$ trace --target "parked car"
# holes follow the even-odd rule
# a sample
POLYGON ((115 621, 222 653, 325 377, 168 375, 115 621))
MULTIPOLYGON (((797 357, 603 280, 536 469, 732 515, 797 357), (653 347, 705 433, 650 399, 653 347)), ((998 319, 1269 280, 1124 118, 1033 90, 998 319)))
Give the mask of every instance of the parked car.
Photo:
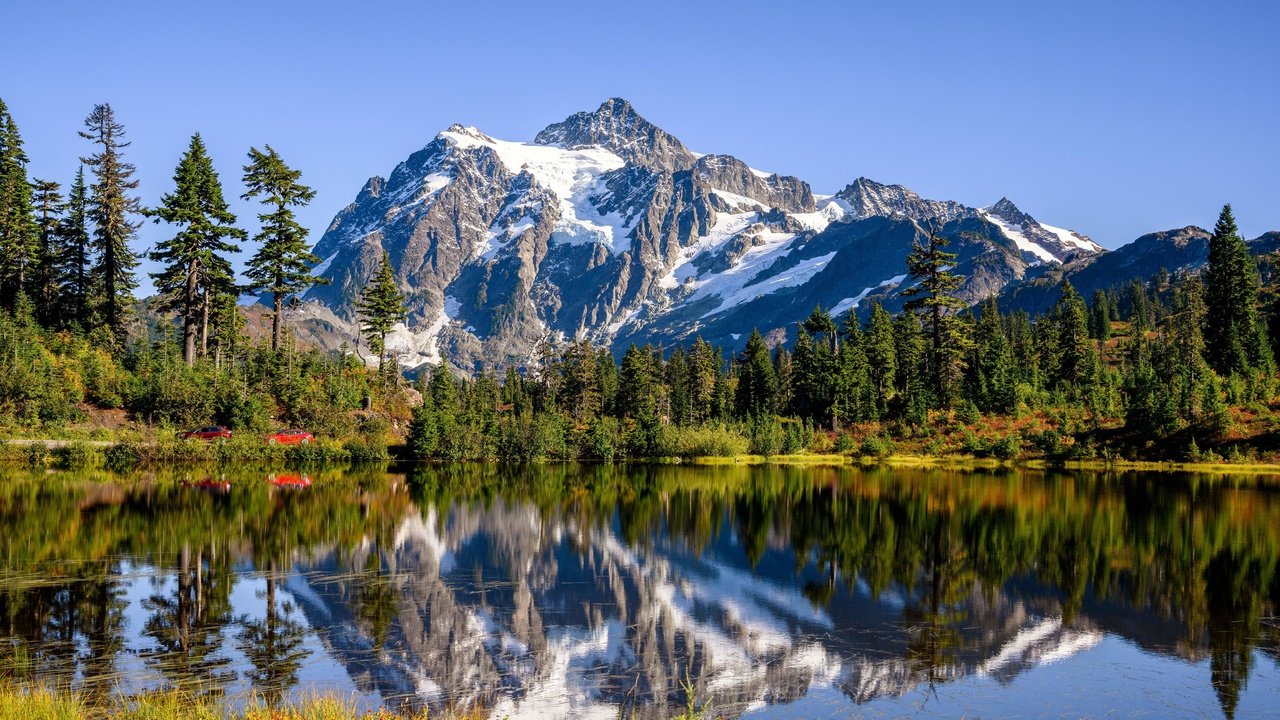
POLYGON ((182 439, 196 439, 208 441, 226 440, 230 440, 232 436, 232 431, 225 427, 219 425, 215 425, 185 432, 181 436, 182 439))
POLYGON ((305 445, 310 443, 314 440, 314 436, 309 432, 299 429, 285 429, 268 436, 267 441, 270 444, 292 445, 299 444, 305 445))

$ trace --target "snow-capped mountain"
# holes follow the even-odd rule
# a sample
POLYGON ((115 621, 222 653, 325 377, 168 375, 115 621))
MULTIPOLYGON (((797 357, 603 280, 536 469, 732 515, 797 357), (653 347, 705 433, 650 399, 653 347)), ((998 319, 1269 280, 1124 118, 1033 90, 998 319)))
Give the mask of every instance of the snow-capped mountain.
POLYGON ((817 195, 799 178, 762 172, 729 155, 699 154, 639 115, 627 101, 616 98, 547 127, 529 143, 496 139, 475 128, 451 125, 385 177, 371 177, 354 201, 337 215, 317 245, 318 273, 333 282, 308 291, 306 314, 347 338, 354 338, 354 302, 386 250, 408 299, 409 321, 393 333, 388 345, 406 368, 447 359, 461 370, 526 364, 543 338, 584 338, 618 347, 630 342, 679 343, 697 334, 732 349, 740 346, 753 327, 783 340, 816 304, 841 312, 866 312, 872 299, 897 307, 910 247, 932 229, 951 238, 965 282, 961 295, 975 302, 1024 277, 1028 269, 1101 253, 1101 248, 1078 233, 1039 223, 1005 199, 981 210, 952 201, 930 201, 899 185, 883 185, 861 177, 834 196, 817 195))

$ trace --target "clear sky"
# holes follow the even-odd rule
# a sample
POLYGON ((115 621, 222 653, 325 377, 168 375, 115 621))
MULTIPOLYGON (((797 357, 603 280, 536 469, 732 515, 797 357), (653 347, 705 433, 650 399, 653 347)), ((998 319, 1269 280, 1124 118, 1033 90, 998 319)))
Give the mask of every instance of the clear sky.
MULTIPOLYGON (((761 169, 800 176, 821 193, 832 193, 859 176, 905 184, 925 196, 987 206, 1005 194, 1037 219, 1083 232, 1111 249, 1147 232, 1192 224, 1211 226, 1222 203, 1231 201, 1246 237, 1280 227, 1280 2, 754 2, 740 1, 454 2, 82 2, 0 0, 0 91, 25 136, 32 175, 68 183, 89 144, 76 135, 93 104, 109 100, 128 129, 145 204, 158 201, 192 132, 201 131, 231 196, 240 194, 239 169, 250 145, 273 144, 319 193, 302 215, 316 241, 333 215, 352 200, 368 176, 386 173, 448 125, 460 121, 501 138, 527 140, 549 123, 618 95, 697 151, 730 153, 761 169)), ((138 250, 163 237, 164 227, 146 226, 138 250)), ((244 226, 255 227, 250 204, 236 203, 244 226)))

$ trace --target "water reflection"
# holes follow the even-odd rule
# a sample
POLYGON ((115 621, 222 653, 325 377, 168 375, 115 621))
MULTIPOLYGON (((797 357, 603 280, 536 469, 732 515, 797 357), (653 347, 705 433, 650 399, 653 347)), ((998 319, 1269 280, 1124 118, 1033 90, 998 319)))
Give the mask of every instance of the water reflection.
POLYGON ((929 696, 940 714, 991 714, 1019 692, 1070 693, 1069 714, 1108 712, 1120 696, 1148 713, 1237 716, 1267 712, 1279 689, 1280 495, 1274 485, 1181 475, 1085 475, 832 469, 551 466, 458 466, 314 473, 29 477, 11 469, 0 484, 0 674, 77 686, 90 696, 157 686, 240 699, 253 690, 273 702, 319 685, 358 693, 369 706, 480 706, 510 717, 667 717, 690 692, 724 715, 762 714, 820 698, 828 711, 908 712, 929 696), (1121 669, 1158 678, 1175 662, 1191 668, 1205 695, 1190 699, 1145 692, 1131 679, 1094 672, 1121 646, 1130 650, 1121 669), (1073 670, 1067 689, 1038 669, 1060 666, 1073 670))

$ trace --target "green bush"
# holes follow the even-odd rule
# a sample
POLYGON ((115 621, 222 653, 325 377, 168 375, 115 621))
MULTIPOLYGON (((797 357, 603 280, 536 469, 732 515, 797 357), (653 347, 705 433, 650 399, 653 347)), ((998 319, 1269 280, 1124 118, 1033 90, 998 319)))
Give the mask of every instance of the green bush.
POLYGON ((840 435, 836 440, 833 448, 835 452, 846 455, 851 454, 857 449, 858 445, 857 441, 850 435, 846 433, 840 435))
POLYGON ((678 451, 674 454, 684 457, 729 457, 746 454, 751 450, 751 444, 748 439, 729 427, 721 426, 700 426, 678 429, 677 434, 678 451))
POLYGON ((36 468, 42 468, 46 466, 49 455, 48 448, 41 442, 37 442, 27 446, 24 452, 24 461, 29 467, 36 468))
POLYGON ((135 468, 142 458, 142 454, 138 446, 128 441, 114 443, 103 450, 105 468, 115 472, 127 472, 135 468))
POLYGON ((863 440, 859 449, 859 455, 866 457, 873 457, 878 459, 882 459, 888 457, 893 454, 896 446, 893 442, 887 438, 875 436, 868 436, 863 440))
POLYGON ((993 442, 990 446, 991 454, 995 457, 1002 460, 1010 460, 1015 459, 1020 455, 1022 448, 1022 442, 1020 437, 1016 434, 1010 434, 993 442))
POLYGON ((385 444, 381 439, 369 438, 352 438, 343 445, 350 460, 356 463, 364 463, 385 462, 391 459, 385 444))
POLYGON ((62 469, 76 469, 89 467, 93 464, 97 454, 89 445, 79 442, 74 442, 55 448, 53 454, 55 465, 62 469))

